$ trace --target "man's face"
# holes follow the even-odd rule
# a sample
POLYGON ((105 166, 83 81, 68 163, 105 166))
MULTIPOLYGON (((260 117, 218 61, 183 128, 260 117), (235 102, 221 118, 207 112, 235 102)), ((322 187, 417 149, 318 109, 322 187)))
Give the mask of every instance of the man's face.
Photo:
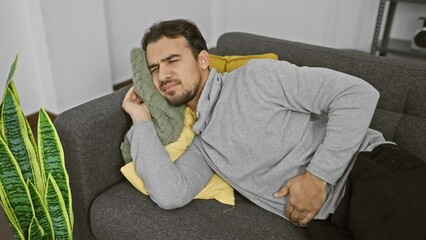
POLYGON ((179 106, 187 103, 194 99, 200 89, 201 81, 201 67, 198 60, 194 58, 194 56, 185 38, 183 37, 172 39, 165 37, 163 37, 156 42, 148 44, 146 52, 148 66, 152 74, 154 84, 161 94, 167 99, 169 103, 175 106, 179 106))

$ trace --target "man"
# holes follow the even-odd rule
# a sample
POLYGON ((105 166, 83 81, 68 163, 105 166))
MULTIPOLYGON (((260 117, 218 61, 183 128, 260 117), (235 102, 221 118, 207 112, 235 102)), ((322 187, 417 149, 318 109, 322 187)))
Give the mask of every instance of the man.
POLYGON ((220 74, 209 68, 209 57, 205 41, 197 27, 187 20, 172 20, 154 24, 144 36, 142 46, 146 52, 146 59, 156 87, 169 103, 177 106, 185 104, 195 112, 198 119, 193 128, 197 135, 189 149, 173 164, 157 136, 148 108, 140 100, 131 87, 123 101, 123 109, 132 117, 133 125, 127 136, 132 144, 131 152, 138 173, 143 180, 152 200, 165 209, 177 208, 189 203, 208 181, 215 171, 239 192, 254 203, 299 225, 305 226, 313 219, 324 219, 335 210, 344 193, 344 188, 356 154, 360 151, 368 151, 386 141, 380 133, 368 128, 379 97, 378 92, 366 82, 355 77, 328 69, 299 67, 283 61, 265 60, 253 60, 246 65, 228 74, 220 74))

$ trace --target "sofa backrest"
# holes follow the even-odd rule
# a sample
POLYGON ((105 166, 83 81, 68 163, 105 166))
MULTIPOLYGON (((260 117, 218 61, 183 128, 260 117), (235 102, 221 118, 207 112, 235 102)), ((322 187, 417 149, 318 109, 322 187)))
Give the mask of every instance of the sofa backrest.
POLYGON ((383 133, 386 139, 395 142, 401 147, 409 151, 426 162, 426 65, 418 64, 404 60, 375 56, 364 53, 347 50, 341 50, 317 46, 246 33, 231 32, 221 35, 213 52, 219 55, 238 55, 257 54, 273 52, 277 54, 280 60, 284 60, 300 66, 323 67, 332 69, 356 76, 365 80, 375 87, 381 95, 375 114, 370 127, 383 133))

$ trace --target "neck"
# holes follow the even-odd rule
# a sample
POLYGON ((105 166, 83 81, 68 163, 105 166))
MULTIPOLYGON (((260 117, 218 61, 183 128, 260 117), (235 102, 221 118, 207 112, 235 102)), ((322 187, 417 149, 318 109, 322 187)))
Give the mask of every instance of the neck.
POLYGON ((190 108, 193 112, 196 112, 197 106, 202 93, 209 76, 210 71, 207 67, 207 69, 202 71, 201 74, 201 81, 200 86, 196 95, 191 101, 186 104, 186 106, 190 108))

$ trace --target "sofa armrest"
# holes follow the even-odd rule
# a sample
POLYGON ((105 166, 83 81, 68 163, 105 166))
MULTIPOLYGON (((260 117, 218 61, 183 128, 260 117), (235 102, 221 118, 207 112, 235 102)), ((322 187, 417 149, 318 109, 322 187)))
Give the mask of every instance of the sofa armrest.
POLYGON ((129 87, 126 87, 121 90, 81 105, 64 112, 57 117, 55 121, 55 125, 64 150, 66 166, 69 175, 73 201, 73 208, 75 217, 74 234, 74 239, 95 239, 92 233, 90 225, 90 208, 93 201, 99 194, 124 179, 119 169, 124 165, 120 151, 120 145, 127 130, 130 128, 131 120, 121 107, 122 100, 129 87))

